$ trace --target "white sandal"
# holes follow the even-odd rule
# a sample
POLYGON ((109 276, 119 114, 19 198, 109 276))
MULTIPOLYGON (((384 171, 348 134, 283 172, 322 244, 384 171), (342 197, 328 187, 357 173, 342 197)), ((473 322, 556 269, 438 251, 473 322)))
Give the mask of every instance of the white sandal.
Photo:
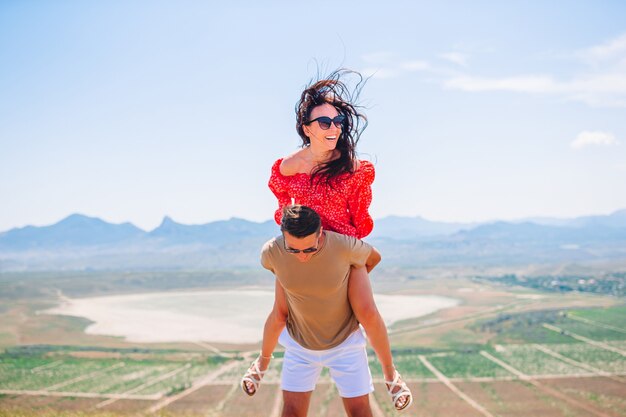
POLYGON ((401 411, 409 407, 412 403, 413 399, 412 394, 405 382, 403 381, 399 383, 401 376, 397 370, 394 370, 394 376, 393 381, 384 381, 388 386, 388 394, 392 397, 392 401, 396 410, 401 411), (408 398, 402 406, 398 406, 398 399, 404 396, 408 398), (393 392, 396 387, 400 388, 397 392, 393 392))
POLYGON ((249 396, 253 396, 258 391, 260 383, 264 376, 267 371, 267 368, 265 371, 261 371, 258 364, 258 358, 253 361, 251 365, 246 372, 241 381, 241 385, 244 392, 249 396), (247 387, 246 382, 250 382, 254 387, 254 391, 249 392, 247 387), (258 379, 254 377, 258 375, 258 379))

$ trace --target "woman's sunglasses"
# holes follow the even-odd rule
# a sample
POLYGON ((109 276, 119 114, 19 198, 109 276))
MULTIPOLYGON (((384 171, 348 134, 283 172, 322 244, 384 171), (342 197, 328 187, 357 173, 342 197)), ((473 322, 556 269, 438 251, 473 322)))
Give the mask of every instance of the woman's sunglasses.
POLYGON ((308 122, 307 125, 317 121, 319 125, 322 130, 328 130, 331 126, 331 122, 338 128, 342 128, 346 118, 344 115, 339 115, 331 119, 330 117, 326 116, 319 117, 308 122))

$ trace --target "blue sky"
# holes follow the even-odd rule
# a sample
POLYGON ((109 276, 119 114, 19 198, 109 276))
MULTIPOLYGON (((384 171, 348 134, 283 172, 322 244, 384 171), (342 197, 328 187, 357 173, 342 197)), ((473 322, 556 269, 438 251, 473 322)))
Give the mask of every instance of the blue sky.
POLYGON ((0 231, 29 224, 46 226, 76 212, 118 223, 128 221, 150 231, 167 214, 180 223, 197 224, 236 216, 258 221, 270 219, 276 204, 266 185, 272 161, 298 149, 293 108, 304 85, 317 73, 344 66, 372 75, 361 95, 370 123, 359 144, 360 156, 376 163, 377 174, 371 211, 375 218, 395 214, 447 221, 477 221, 544 216, 570 217, 589 214, 606 214, 626 206, 626 3, 620 1, 554 2, 359 2, 162 2, 2 1, 0 11, 0 231))

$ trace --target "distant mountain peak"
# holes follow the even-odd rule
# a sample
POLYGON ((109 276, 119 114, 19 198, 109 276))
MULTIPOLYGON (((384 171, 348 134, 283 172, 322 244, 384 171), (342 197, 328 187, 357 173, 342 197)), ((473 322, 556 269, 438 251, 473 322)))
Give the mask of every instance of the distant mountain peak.
POLYGON ((622 217, 626 218, 626 209, 620 209, 622 210, 615 211, 608 216, 617 218, 618 217, 622 217))
POLYGON ((89 216, 83 214, 77 213, 73 213, 60 221, 57 223, 75 223, 98 222, 102 222, 102 220, 98 218, 89 216))
POLYGON ((231 217, 230 219, 225 222, 229 222, 239 224, 257 224, 260 222, 256 222, 242 218, 238 217, 231 217))
POLYGON ((166 215, 163 219, 159 227, 160 227, 177 224, 171 217, 166 215))

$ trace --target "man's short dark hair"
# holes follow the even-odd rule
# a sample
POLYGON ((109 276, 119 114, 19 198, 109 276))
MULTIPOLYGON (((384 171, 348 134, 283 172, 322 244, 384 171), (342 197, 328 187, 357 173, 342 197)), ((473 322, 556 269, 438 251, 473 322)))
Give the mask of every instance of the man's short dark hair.
POLYGON ((302 238, 310 235, 319 233, 321 226, 321 218, 314 210, 306 206, 300 205, 288 205, 283 208, 283 213, 280 227, 282 232, 286 232, 297 238, 302 238))

